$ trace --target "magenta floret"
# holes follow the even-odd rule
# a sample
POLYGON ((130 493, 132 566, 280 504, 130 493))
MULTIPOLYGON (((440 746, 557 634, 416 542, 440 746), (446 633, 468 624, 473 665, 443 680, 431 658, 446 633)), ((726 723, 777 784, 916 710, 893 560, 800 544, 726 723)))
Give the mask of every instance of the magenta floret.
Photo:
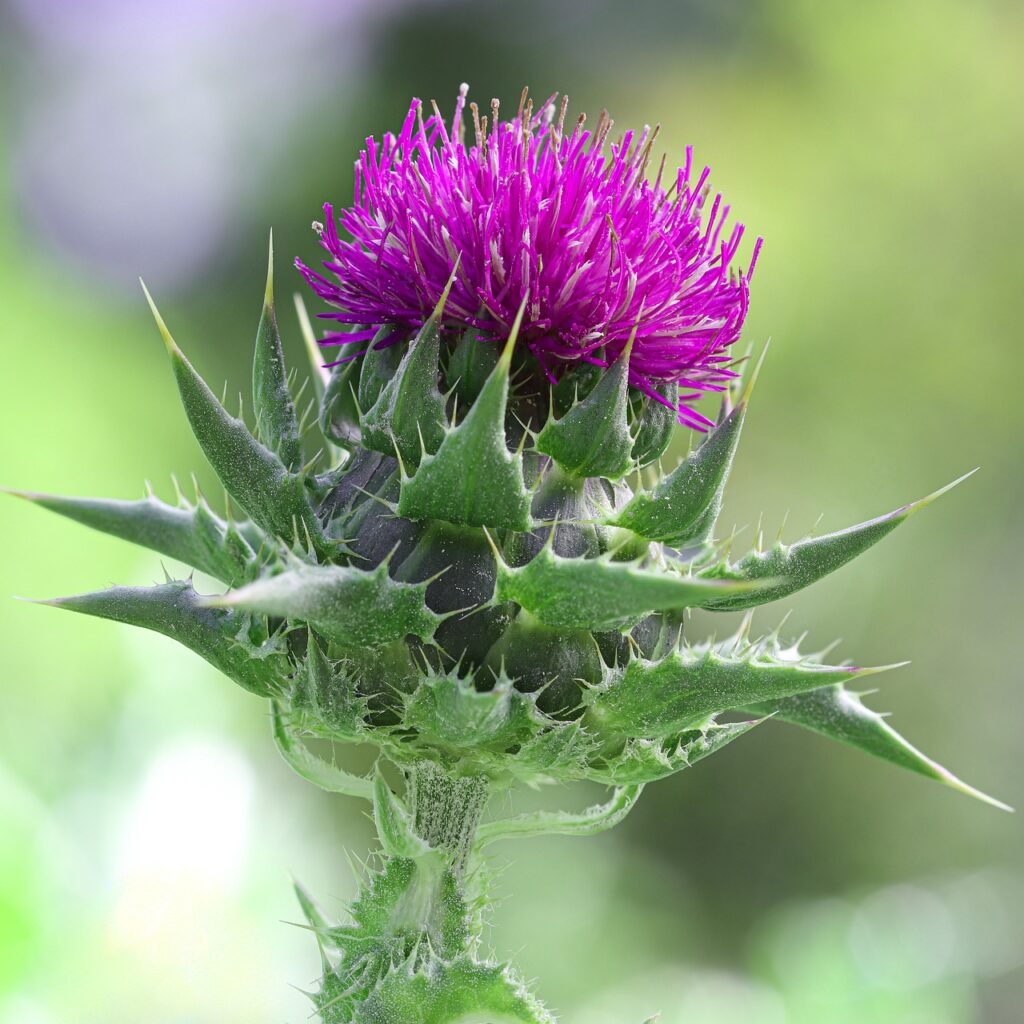
MULTIPOLYGON (((693 177, 692 149, 687 148, 685 165, 666 183, 664 158, 653 180, 647 174, 657 130, 627 131, 616 144, 608 141, 613 123, 603 114, 592 133, 581 117, 566 131, 566 98, 557 107, 552 97, 536 115, 525 91, 517 116, 502 122, 495 99, 489 119, 470 103, 472 140, 466 139, 464 86, 449 129, 437 111, 424 119, 420 100, 413 100, 399 135, 367 140, 356 166, 354 202, 338 213, 327 203, 321 240, 330 257, 322 263, 330 278, 296 263, 316 293, 336 309, 319 316, 364 329, 327 334, 322 345, 355 345, 361 352, 376 330, 365 325, 397 325, 396 338, 423 325, 459 264, 445 311, 446 325, 476 328, 482 341, 505 339, 523 301, 527 304, 520 336, 552 380, 568 365, 582 361, 605 365, 618 355, 636 330, 629 368, 632 385, 653 396, 658 383, 680 384, 679 419, 698 428, 708 422, 687 404, 704 391, 721 389, 731 377, 729 348, 739 336, 748 309, 749 283, 762 241, 758 238, 746 271, 730 269, 745 231, 741 223, 726 229, 729 208, 717 194, 709 204, 708 167, 693 177)), ((344 348, 342 361, 360 353, 344 348)))

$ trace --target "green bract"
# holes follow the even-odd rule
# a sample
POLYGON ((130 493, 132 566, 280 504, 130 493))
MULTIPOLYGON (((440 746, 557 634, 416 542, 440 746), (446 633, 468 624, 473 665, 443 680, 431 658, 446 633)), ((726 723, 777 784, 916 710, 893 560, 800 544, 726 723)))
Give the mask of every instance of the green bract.
POLYGON ((773 635, 751 639, 749 616, 734 637, 715 643, 685 637, 686 609, 735 610, 787 597, 861 554, 936 495, 841 532, 730 558, 713 533, 750 397, 727 394, 717 425, 679 466, 647 485, 675 427, 670 410, 628 387, 629 345, 607 370, 578 368, 552 389, 513 332, 504 347, 441 329, 444 299, 415 338, 395 341, 386 325, 363 357, 314 374, 329 457, 308 464, 278 332, 271 274, 257 334, 253 376, 254 430, 228 413, 176 345, 154 306, 191 429, 244 520, 219 517, 205 503, 96 500, 23 495, 47 508, 190 565, 228 589, 202 597, 184 579, 149 588, 120 587, 48 603, 162 632, 185 644, 247 690, 272 701, 274 740, 295 770, 317 785, 371 801, 383 851, 345 925, 329 925, 302 891, 299 899, 320 946, 325 976, 313 999, 324 1022, 431 1024, 460 1020, 539 1022, 551 1019, 508 968, 483 959, 479 942, 486 896, 476 853, 495 839, 544 833, 582 835, 608 828, 626 816, 647 783, 689 767, 769 718, 800 725, 987 800, 912 747, 847 686, 881 669, 832 666, 773 635), (590 779, 614 788, 607 802, 581 814, 550 813, 484 820, 489 797, 510 787, 590 779), (314 755, 302 737, 375 745, 405 780, 405 794, 394 793, 381 774, 362 778, 314 755))

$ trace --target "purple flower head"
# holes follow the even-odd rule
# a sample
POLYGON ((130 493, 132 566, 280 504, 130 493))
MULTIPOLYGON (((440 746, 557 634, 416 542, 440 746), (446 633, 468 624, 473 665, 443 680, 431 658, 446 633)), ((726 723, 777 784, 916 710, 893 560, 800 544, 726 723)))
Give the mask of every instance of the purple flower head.
MULTIPOLYGON (((674 176, 666 176, 664 158, 653 181, 647 175, 657 130, 629 131, 609 145, 612 122, 604 113, 591 133, 583 116, 566 128, 567 98, 557 107, 553 96, 536 115, 525 91, 516 116, 503 122, 495 99, 488 118, 470 103, 471 125, 464 118, 467 87, 462 86, 450 128, 437 111, 424 120, 421 102, 414 99, 399 134, 368 139, 357 163, 354 202, 337 216, 328 203, 320 241, 331 257, 322 264, 336 281, 296 263, 315 292, 338 310, 319 315, 349 325, 397 325, 399 337, 423 325, 458 266, 444 313, 446 326, 477 329, 482 342, 506 339, 522 303, 525 308, 520 337, 552 381, 568 366, 581 361, 604 365, 617 358, 635 332, 630 358, 630 384, 664 402, 655 389, 658 382, 680 384, 679 420, 701 429, 709 422, 686 405, 704 391, 721 390, 731 377, 729 347, 738 338, 748 309, 749 283, 761 242, 758 238, 746 272, 730 269, 744 232, 741 224, 725 230, 729 209, 718 194, 708 205, 708 167, 694 177, 691 148, 674 176)), ((323 345, 364 345, 375 329, 327 334, 323 345)), ((341 360, 361 354, 348 348, 341 360)))

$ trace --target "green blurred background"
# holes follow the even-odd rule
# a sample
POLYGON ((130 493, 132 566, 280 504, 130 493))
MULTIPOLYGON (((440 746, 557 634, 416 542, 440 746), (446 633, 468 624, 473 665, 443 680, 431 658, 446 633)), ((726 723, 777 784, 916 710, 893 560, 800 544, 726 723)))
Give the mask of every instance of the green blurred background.
MULTIPOLYGON (((727 499, 725 524, 777 526, 789 512, 786 539, 885 512, 980 464, 982 472, 852 566, 759 619, 768 628, 792 607, 791 628, 866 664, 913 659, 873 700, 910 738, 967 779, 1013 804, 1023 804, 1020 595, 1024 439, 1021 222, 1024 211, 1024 8, 1009 0, 872 0, 826 4, 788 0, 634 0, 630 3, 447 3, 442 0, 180 0, 176 2, 9 0, 0 10, 0 483, 63 493, 136 497, 146 477, 167 497, 172 473, 214 485, 179 411, 164 354, 134 281, 142 273, 180 342, 208 377, 243 389, 262 287, 266 230, 274 226, 283 327, 291 355, 302 358, 287 295, 299 286, 289 259, 317 256, 309 226, 324 199, 349 197, 354 154, 365 135, 398 125, 412 94, 449 106, 464 79, 478 98, 568 90, 575 110, 608 107, 620 125, 660 122, 670 160, 692 142, 743 220, 765 239, 746 337, 772 343, 727 499)), ((713 760, 651 788, 626 825, 598 839, 542 840, 505 849, 493 946, 518 962, 569 1024, 627 1024, 662 1010, 662 1024, 1014 1024, 1024 1013, 1024 842, 1020 820, 786 726, 767 725, 713 760)), ((372 838, 361 807, 311 790, 275 759, 264 708, 165 639, 12 601, 0 613, 0 1024, 302 1022, 309 1003, 287 983, 309 984, 317 973, 314 943, 291 922, 290 872, 338 912, 354 886, 343 850, 365 855, 372 838)), ((160 577, 160 560, 9 499, 1 506, 0 594, 46 596, 160 577)), ((592 792, 547 794, 580 805, 592 792)))

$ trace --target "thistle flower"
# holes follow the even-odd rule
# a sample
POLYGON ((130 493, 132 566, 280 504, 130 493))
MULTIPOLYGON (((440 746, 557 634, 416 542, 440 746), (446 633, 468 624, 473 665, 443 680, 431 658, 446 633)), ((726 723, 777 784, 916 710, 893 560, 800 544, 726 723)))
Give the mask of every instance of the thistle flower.
MULTIPOLYGON (((711 423, 686 405, 706 390, 721 390, 732 376, 729 349, 739 336, 748 309, 749 282, 760 246, 758 238, 746 272, 730 270, 744 234, 743 224, 727 228, 729 209, 718 194, 707 208, 709 167, 695 174, 692 149, 675 175, 666 175, 664 158, 653 182, 647 177, 658 129, 626 132, 610 143, 613 123, 604 113, 591 133, 583 116, 567 127, 568 98, 550 98, 536 114, 525 90, 515 117, 502 122, 498 100, 492 101, 490 119, 470 103, 472 125, 466 128, 464 84, 449 128, 437 110, 424 120, 421 101, 413 100, 399 134, 368 139, 357 163, 354 201, 336 215, 332 204, 325 205, 320 241, 331 257, 322 264, 335 281, 296 262, 316 293, 338 309, 318 315, 350 325, 394 324, 396 340, 422 327, 456 272, 445 306, 445 323, 476 328, 481 340, 506 340, 521 305, 526 309, 518 335, 552 380, 575 362, 606 365, 616 359, 634 333, 629 383, 661 401, 657 383, 682 384, 678 410, 681 421, 700 428, 711 423)), ((375 332, 330 333, 320 344, 345 346, 341 359, 355 358, 375 332)))
POLYGON ((691 184, 689 160, 669 194, 644 179, 654 133, 626 138, 605 157, 608 120, 591 136, 527 105, 511 123, 480 121, 475 148, 462 143, 462 99, 449 132, 436 116, 421 124, 415 104, 400 137, 366 149, 355 206, 341 217, 352 242, 324 229, 339 284, 304 273, 358 330, 326 340, 353 347, 325 376, 315 338, 306 332, 327 455, 310 460, 284 361, 273 297, 272 253, 253 366, 253 427, 230 415, 183 354, 153 306, 191 428, 243 519, 217 515, 203 499, 111 501, 24 494, 46 508, 196 567, 227 590, 200 596, 189 577, 153 587, 117 587, 49 603, 162 632, 187 645, 243 688, 271 702, 274 739, 288 764, 316 785, 371 802, 381 842, 379 869, 369 874, 346 926, 330 927, 304 891, 298 897, 320 947, 324 978, 312 997, 325 1024, 436 1024, 469 1018, 544 1024, 552 1019, 507 967, 482 958, 483 872, 468 869, 492 840, 545 833, 587 835, 621 822, 648 783, 689 768, 768 720, 804 727, 986 800, 906 741, 848 685, 881 669, 829 664, 772 634, 754 638, 749 613, 734 636, 719 642, 683 636, 688 609, 749 610, 802 590, 864 552, 944 491, 836 533, 754 549, 739 557, 715 537, 724 490, 743 427, 756 368, 742 392, 724 360, 746 313, 748 275, 727 276, 740 230, 721 241, 725 211, 716 200, 706 220, 700 213, 705 174, 691 184), (609 800, 582 813, 543 813, 482 821, 490 796, 513 787, 580 780, 609 785, 609 800), (674 430, 677 384, 684 390, 683 419, 698 422, 685 403, 692 390, 724 388, 722 408, 708 435, 671 471, 659 469, 674 430), (374 745, 405 779, 404 793, 317 756, 303 739, 374 745))

